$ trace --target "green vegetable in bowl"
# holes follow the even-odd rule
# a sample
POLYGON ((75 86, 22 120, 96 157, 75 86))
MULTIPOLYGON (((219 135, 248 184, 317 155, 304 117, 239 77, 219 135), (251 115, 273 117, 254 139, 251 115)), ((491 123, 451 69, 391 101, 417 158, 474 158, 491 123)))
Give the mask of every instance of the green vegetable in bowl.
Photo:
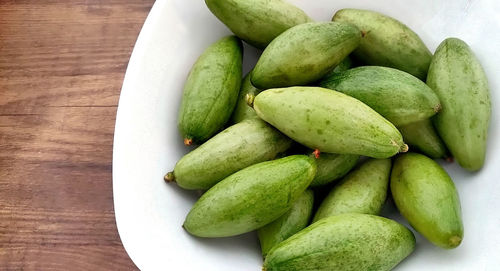
POLYGON ((396 126, 400 126, 423 120, 429 118, 437 113, 441 108, 439 100, 435 92, 424 83, 417 78, 405 72, 392 68, 376 66, 362 66, 338 73, 334 74, 320 82, 320 86, 341 92, 357 99, 365 103, 379 113, 396 126))
POLYGON ((241 41, 233 35, 220 40, 208 47, 198 59, 192 68, 185 84, 178 120, 178 127, 186 145, 190 145, 193 143, 202 143, 221 130, 230 117, 236 104, 240 88, 242 72, 242 61, 243 49, 241 41))
POLYGON ((259 119, 250 119, 231 126, 213 137, 203 144, 180 159, 175 166, 174 171, 169 173, 164 177, 167 182, 174 181, 181 187, 185 189, 208 189, 223 179, 239 170, 254 164, 274 159, 279 154, 287 150, 291 144, 291 140, 263 121, 259 119))
POLYGON ((275 247, 268 253, 263 266, 263 271, 277 271, 284 270, 291 271, 314 270, 319 271, 342 270, 390 270, 410 254, 415 249, 415 237, 410 230, 394 221, 381 217, 364 214, 343 214, 322 219, 301 231, 275 247))
POLYGON ((460 244, 463 238, 463 226, 461 216, 461 210, 459 198, 453 182, 446 172, 433 160, 421 154, 409 153, 401 156, 396 159, 392 170, 390 187, 394 201, 400 212, 410 223, 415 229, 430 241, 436 245, 445 248, 455 248, 460 244))
POLYGON ((254 105, 257 115, 294 140, 312 149, 318 149, 322 152, 342 154, 355 154, 368 156, 376 158, 388 158, 400 152, 406 152, 408 147, 403 141, 401 134, 393 125, 368 106, 356 99, 341 93, 318 87, 289 87, 291 88, 270 89, 260 93, 255 97, 254 105))
POLYGON ((314 21, 300 9, 282 0, 204 0, 207 6, 217 18, 227 26, 232 32, 243 40, 258 48, 264 48, 274 39, 286 30, 296 25, 314 21))
POLYGON ((303 155, 295 155, 254 165, 237 172, 226 178, 207 191, 195 204, 187 216, 183 226, 187 231, 193 235, 201 237, 224 237, 237 235, 255 230, 277 219, 288 211, 311 183, 316 171, 316 164, 313 158, 303 155))
POLYGON ((385 66, 395 68, 409 73, 422 80, 426 78, 432 54, 417 34, 408 27, 395 19, 380 13, 368 10, 354 9, 341 9, 335 13, 332 20, 338 22, 351 23, 357 26, 362 33, 362 38, 360 42, 360 46, 354 51, 354 55, 362 61, 370 65, 385 66))
POLYGON ((355 26, 346 23, 326 22, 320 23, 308 23, 296 26, 286 31, 275 39, 271 43, 264 51, 257 63, 252 74, 251 79, 254 86, 260 89, 265 89, 309 84, 319 80, 336 66, 358 46, 361 35, 359 31, 355 26))
POLYGON ((449 38, 442 42, 437 49, 431 63, 427 80, 427 84, 438 94, 443 107, 442 112, 433 118, 436 129, 453 156, 462 167, 471 171, 476 171, 482 168, 485 160, 487 137, 491 114, 491 104, 488 83, 484 70, 474 54, 466 43, 456 38, 449 38))

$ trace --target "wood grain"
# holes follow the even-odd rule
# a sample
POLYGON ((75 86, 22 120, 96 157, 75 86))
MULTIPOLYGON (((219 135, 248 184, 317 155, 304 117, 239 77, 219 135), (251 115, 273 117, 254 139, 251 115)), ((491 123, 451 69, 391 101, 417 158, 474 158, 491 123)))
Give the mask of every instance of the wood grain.
POLYGON ((117 103, 124 74, 134 43, 154 0, 0 0, 0 270, 137 270, 122 246, 116 228, 113 206, 111 170, 113 133, 117 103))

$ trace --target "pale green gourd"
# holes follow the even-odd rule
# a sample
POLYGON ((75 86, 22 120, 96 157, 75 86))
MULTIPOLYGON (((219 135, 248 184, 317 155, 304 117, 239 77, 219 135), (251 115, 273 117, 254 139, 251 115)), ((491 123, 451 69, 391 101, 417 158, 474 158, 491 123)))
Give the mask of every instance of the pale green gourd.
POLYGON ((337 270, 350 271, 370 270, 377 271, 387 271, 393 268, 413 251, 415 247, 415 237, 410 230, 394 221, 381 217, 364 214, 343 214, 322 219, 301 231, 275 247, 268 253, 263 266, 263 271, 302 271, 306 270, 325 271, 337 270))
POLYGON ((311 182, 316 172, 316 165, 314 159, 304 155, 295 155, 271 161, 256 164, 234 173, 211 188, 197 201, 185 219, 183 226, 190 234, 201 237, 223 237, 237 235, 255 230, 264 226, 277 219, 288 211, 307 188, 311 182))
POLYGON ((398 153, 407 151, 408 147, 403 141, 401 134, 392 124, 368 106, 356 99, 339 92, 317 87, 289 87, 291 88, 270 89, 260 93, 255 97, 254 105, 257 115, 294 140, 312 149, 317 149, 321 152, 343 154, 355 154, 368 156, 376 158, 388 158, 398 153))

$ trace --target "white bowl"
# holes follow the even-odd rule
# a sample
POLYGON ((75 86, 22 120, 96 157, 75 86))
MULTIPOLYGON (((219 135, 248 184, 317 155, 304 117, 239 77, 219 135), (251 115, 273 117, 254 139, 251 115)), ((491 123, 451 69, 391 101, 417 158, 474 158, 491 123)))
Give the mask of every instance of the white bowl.
MULTIPOLYGON (((198 196, 196 192, 180 190, 175 184, 167 185, 163 182, 163 175, 172 169, 179 158, 189 150, 183 144, 176 127, 176 119, 183 86, 189 70, 196 59, 209 44, 231 32, 208 11, 203 0, 157 0, 142 30, 129 63, 120 99, 116 124, 113 160, 113 183, 115 210, 118 229, 126 251, 141 270, 260 270, 262 263, 258 242, 254 233, 231 238, 215 239, 201 239, 190 236, 181 227, 183 220, 198 196)), ((500 78, 500 4, 494 0, 461 1, 410 1, 330 0, 302 1, 290 1, 302 8, 316 20, 329 21, 336 10, 349 7, 376 10, 401 20, 418 33, 432 51, 447 37, 454 36, 465 40, 474 50, 489 76, 493 109, 486 164, 479 173, 471 174, 458 167, 456 163, 443 165, 456 183, 461 199, 465 232, 465 237, 461 246, 453 250, 445 250, 435 247, 417 234, 417 250, 398 266, 396 270, 500 270, 500 184, 499 176, 500 155, 498 113, 500 78)), ((244 72, 248 71, 256 61, 259 51, 245 45, 244 72)), ((393 207, 387 207, 383 214, 406 224, 393 207)))

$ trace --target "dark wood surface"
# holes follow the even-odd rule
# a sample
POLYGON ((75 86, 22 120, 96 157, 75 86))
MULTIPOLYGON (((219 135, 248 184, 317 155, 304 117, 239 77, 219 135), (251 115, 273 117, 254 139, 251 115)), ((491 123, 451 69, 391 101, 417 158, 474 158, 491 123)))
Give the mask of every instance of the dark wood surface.
POLYGON ((144 21, 154 0, 0 0, 0 270, 133 270, 137 269, 124 250, 116 229, 113 206, 111 169, 113 135, 116 110, 123 78, 131 51, 144 21))

